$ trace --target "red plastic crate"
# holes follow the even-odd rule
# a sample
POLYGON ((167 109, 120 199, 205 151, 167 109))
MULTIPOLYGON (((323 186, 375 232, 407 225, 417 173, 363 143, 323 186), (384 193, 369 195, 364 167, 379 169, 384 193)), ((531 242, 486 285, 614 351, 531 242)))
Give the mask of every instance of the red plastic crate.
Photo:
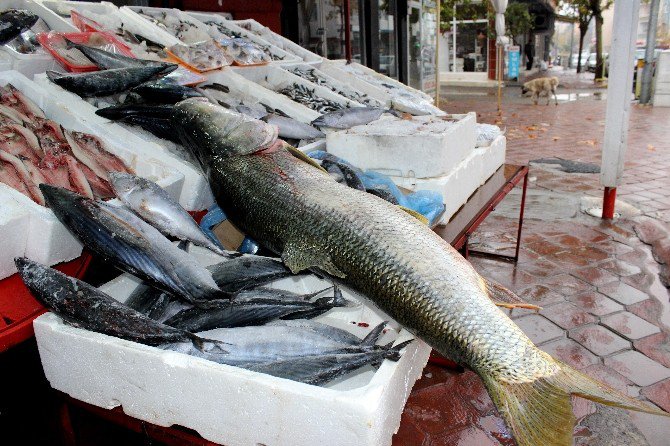
MULTIPOLYGON (((0 353, 32 337, 34 333, 32 323, 34 319, 47 311, 32 295, 17 273, 0 281, 0 353)), ((53 266, 54 268, 72 277, 81 278, 86 271, 91 260, 91 254, 83 253, 80 257, 72 261, 53 266)))

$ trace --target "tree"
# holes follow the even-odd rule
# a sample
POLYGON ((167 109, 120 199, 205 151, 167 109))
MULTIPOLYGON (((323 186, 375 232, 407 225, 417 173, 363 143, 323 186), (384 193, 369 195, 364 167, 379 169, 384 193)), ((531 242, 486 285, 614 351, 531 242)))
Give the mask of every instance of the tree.
POLYGON ((505 19, 507 35, 513 40, 517 36, 525 34, 531 30, 534 23, 534 19, 528 8, 528 4, 519 2, 509 3, 505 12, 505 19))
POLYGON ((604 77, 604 64, 602 52, 602 29, 603 21, 602 12, 608 9, 613 4, 614 0, 589 0, 590 8, 591 11, 595 20, 596 46, 596 60, 595 79, 600 79, 604 77))
POLYGON ((585 36, 588 30, 589 25, 593 17, 592 11, 590 7, 591 0, 563 0, 563 7, 567 15, 571 15, 577 18, 580 36, 579 39, 579 50, 577 58, 577 73, 581 72, 582 68, 582 59, 581 55, 583 51, 583 44, 585 36))

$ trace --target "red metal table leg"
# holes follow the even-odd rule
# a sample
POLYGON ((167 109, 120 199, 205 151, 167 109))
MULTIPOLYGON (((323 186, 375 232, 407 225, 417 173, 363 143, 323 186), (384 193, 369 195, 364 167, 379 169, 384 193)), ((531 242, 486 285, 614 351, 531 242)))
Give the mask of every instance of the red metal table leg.
POLYGON ((524 214, 527 186, 529 171, 526 171, 524 177, 522 194, 519 217, 517 238, 515 251, 514 262, 517 263, 519 258, 523 220, 524 214))

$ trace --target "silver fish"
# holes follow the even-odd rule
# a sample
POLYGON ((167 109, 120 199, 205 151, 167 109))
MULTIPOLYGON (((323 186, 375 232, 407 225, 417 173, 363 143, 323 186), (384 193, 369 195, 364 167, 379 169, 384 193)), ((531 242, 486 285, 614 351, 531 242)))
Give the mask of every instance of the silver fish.
POLYGON ((384 114, 385 110, 380 108, 366 107, 355 107, 353 108, 338 110, 326 113, 312 121, 312 125, 321 128, 323 127, 335 129, 348 129, 355 126, 367 124, 378 119, 384 114))
POLYGON ((113 190, 118 198, 133 211, 164 234, 202 246, 222 256, 230 255, 206 235, 195 221, 181 205, 177 202, 162 188, 152 181, 125 172, 111 172, 109 175, 113 190))
POLYGON ((278 135, 279 137, 299 140, 309 140, 325 138, 325 134, 311 125, 301 122, 289 117, 285 117, 274 113, 271 113, 261 118, 269 124, 277 126, 279 130, 278 135))

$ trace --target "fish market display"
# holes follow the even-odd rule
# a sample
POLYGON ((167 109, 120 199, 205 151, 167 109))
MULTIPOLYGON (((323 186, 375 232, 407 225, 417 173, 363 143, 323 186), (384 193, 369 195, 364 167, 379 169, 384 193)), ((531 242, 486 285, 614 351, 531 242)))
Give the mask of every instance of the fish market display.
POLYGON ((312 125, 321 128, 323 127, 335 129, 348 129, 355 126, 367 124, 380 118, 385 113, 385 109, 369 107, 355 107, 351 108, 333 111, 326 113, 312 121, 312 125))
POLYGON ((373 300, 382 310, 439 352, 472 369, 481 377, 495 404, 520 446, 571 445, 574 420, 571 408, 571 394, 620 407, 663 415, 667 414, 598 382, 538 349, 513 321, 493 304, 487 284, 460 254, 426 226, 386 201, 339 184, 265 138, 273 132, 263 123, 249 120, 217 106, 190 99, 175 105, 173 124, 183 140, 206 169, 217 201, 226 214, 239 228, 264 246, 281 255, 285 264, 295 272, 315 267, 341 279, 373 300), (240 134, 253 135, 256 139, 240 138, 240 134))
POLYGON ((17 37, 23 32, 31 28, 38 21, 39 17, 27 10, 13 9, 8 9, 0 12, 0 45, 6 44, 17 37))
POLYGON ((276 92, 284 95, 297 102, 320 113, 327 113, 345 108, 345 106, 334 101, 319 97, 315 92, 315 90, 309 88, 304 85, 297 83, 279 90, 276 92))
POLYGON ((289 117, 279 115, 274 113, 270 113, 261 118, 269 124, 277 126, 279 130, 278 137, 299 140, 310 140, 322 138, 325 138, 325 134, 311 125, 301 122, 289 117))
POLYGON ((95 41, 92 37, 87 45, 73 42, 65 39, 68 47, 73 48, 79 51, 89 59, 99 68, 103 70, 123 68, 159 67, 163 67, 162 72, 168 72, 172 69, 178 68, 175 64, 135 58, 126 56, 115 52, 108 51, 95 45, 95 41))
POLYGON ((214 19, 209 19, 202 22, 221 36, 216 40, 224 47, 229 48, 229 52, 240 65, 250 65, 266 63, 272 60, 281 60, 285 58, 272 52, 268 46, 264 46, 248 40, 238 33, 228 28, 222 23, 214 19))
POLYGON ((158 75, 164 75, 176 68, 176 64, 171 67, 151 66, 120 68, 92 72, 63 74, 52 71, 47 71, 47 75, 50 80, 65 89, 83 97, 112 95, 123 92, 131 88, 139 85, 158 75))
POLYGON ((180 85, 176 83, 168 78, 164 78, 159 80, 149 81, 134 88, 130 91, 137 94, 147 101, 154 103, 175 103, 188 98, 195 97, 203 97, 202 93, 191 87, 180 85))
POLYGON ((294 67, 286 67, 287 70, 296 75, 315 84, 323 86, 340 95, 351 100, 367 105, 375 107, 381 105, 379 101, 370 97, 366 94, 352 90, 339 88, 333 85, 331 81, 317 70, 313 68, 309 68, 298 66, 294 67))
POLYGON ((214 280, 221 290, 230 293, 237 293, 241 291, 267 284, 272 281, 293 275, 290 271, 280 260, 267 257, 252 255, 242 255, 208 267, 207 268, 212 274, 214 280))
POLYGON ((135 10, 136 13, 148 20, 160 28, 166 31, 188 45, 206 41, 211 39, 208 33, 187 19, 183 14, 177 15, 171 11, 154 11, 140 8, 135 10))
POLYGON ((42 183, 56 185, 77 192, 90 198, 109 198, 113 196, 108 175, 110 171, 131 172, 121 159, 109 152, 98 138, 90 134, 64 129, 57 123, 47 119, 41 109, 10 83, 0 89, 0 181, 29 197, 39 204, 44 204, 44 198, 38 186, 42 183))
POLYGON ((225 299, 231 297, 218 288, 210 273, 191 256, 177 247, 166 238, 159 231, 125 208, 91 200, 62 188, 40 185, 47 204, 62 223, 90 250, 111 262, 120 269, 135 275, 155 286, 188 302, 203 305, 217 299, 225 299))
POLYGON ((192 67, 200 71, 208 71, 231 65, 233 61, 232 57, 228 55, 226 51, 210 39, 206 41, 187 45, 177 44, 168 49, 173 55, 192 67))
POLYGON ((168 105, 118 105, 97 110, 96 114, 111 120, 124 122, 129 124, 138 125, 157 136, 171 141, 178 142, 170 121, 172 107, 168 105))
POLYGON ((163 233, 207 248, 221 255, 227 254, 207 236, 189 214, 180 204, 170 197, 168 193, 154 182, 131 174, 120 172, 113 172, 111 176, 111 183, 117 197, 128 207, 146 221, 163 233))

